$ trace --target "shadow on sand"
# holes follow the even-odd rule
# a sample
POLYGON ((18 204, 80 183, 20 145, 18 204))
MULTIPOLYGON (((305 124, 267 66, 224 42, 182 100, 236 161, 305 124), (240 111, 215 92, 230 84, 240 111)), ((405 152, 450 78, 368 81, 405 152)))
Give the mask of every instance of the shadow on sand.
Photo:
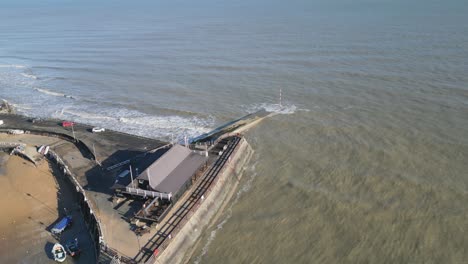
POLYGON ((47 242, 44 247, 44 250, 46 254, 49 259, 54 260, 54 257, 52 253, 52 249, 54 245, 55 244, 51 242, 47 242))
MULTIPOLYGON (((53 161, 49 162, 49 166, 54 176, 57 186, 57 207, 58 217, 56 221, 45 228, 60 244, 65 245, 66 242, 73 239, 78 238, 80 246, 83 252, 79 259, 73 258, 73 263, 94 263, 95 261, 96 251, 91 237, 85 223, 84 217, 81 211, 78 199, 78 194, 75 190, 75 188, 70 181, 53 161), (72 224, 68 227, 60 234, 56 235, 51 232, 51 230, 64 216, 72 216, 72 224)), ((45 249, 50 259, 53 259, 52 251, 53 243, 48 242, 45 249)))

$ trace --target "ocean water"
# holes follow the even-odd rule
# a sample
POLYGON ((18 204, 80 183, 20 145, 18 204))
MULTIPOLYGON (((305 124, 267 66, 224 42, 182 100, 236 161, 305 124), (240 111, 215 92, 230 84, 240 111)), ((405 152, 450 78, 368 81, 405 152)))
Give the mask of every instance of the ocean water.
POLYGON ((212 0, 190 1, 7 1, 0 1, 0 96, 14 104, 19 112, 27 115, 75 120, 144 136, 166 139, 198 135, 232 119, 262 108, 282 113, 265 121, 246 135, 256 153, 243 178, 238 191, 218 221, 206 231, 191 259, 192 263, 466 263, 468 259, 468 32, 468 4, 464 1, 317 0, 270 1, 260 0, 220 1, 212 0), (278 106, 280 88, 283 96, 283 109, 278 106))

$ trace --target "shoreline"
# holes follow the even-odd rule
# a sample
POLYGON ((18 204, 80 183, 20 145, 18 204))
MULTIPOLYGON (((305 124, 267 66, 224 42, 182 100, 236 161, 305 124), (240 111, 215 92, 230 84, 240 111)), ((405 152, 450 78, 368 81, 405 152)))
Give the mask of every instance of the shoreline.
MULTIPOLYGON (((201 199, 187 218, 177 227, 177 231, 169 242, 164 240, 164 247, 158 248, 146 243, 155 237, 159 233, 142 236, 143 241, 131 244, 118 242, 127 237, 134 231, 129 230, 127 222, 122 220, 119 212, 114 209, 122 206, 108 201, 112 196, 108 189, 113 183, 113 179, 120 169, 114 170, 114 165, 152 155, 152 153, 166 144, 160 141, 131 135, 110 130, 103 133, 90 133, 90 126, 78 123, 73 131, 59 126, 58 120, 42 120, 38 123, 29 122, 29 118, 18 115, 10 115, 0 114, 0 118, 6 119, 5 125, 0 128, 0 132, 7 133, 12 129, 23 129, 24 134, 18 135, 0 136, 0 139, 14 141, 25 142, 34 146, 51 145, 51 154, 54 160, 60 161, 61 170, 66 174, 69 181, 75 185, 76 193, 79 197, 79 203, 86 220, 88 232, 94 239, 99 259, 97 263, 107 263, 117 254, 123 263, 181 263, 189 260, 202 233, 219 216, 237 188, 244 166, 249 160, 253 151, 247 141, 242 136, 231 154, 227 154, 229 159, 226 164, 222 163, 220 176, 215 175, 214 182, 210 183, 206 197, 201 199), (147 260, 148 255, 144 254, 136 261, 137 256, 132 259, 132 251, 143 252, 149 250, 154 251, 147 260), (129 252, 123 255, 120 251, 129 252), (205 218, 200 221, 201 214, 205 218), (112 229, 113 233, 105 233, 112 229)), ((215 140, 227 140, 231 137, 237 137, 242 129, 247 129, 259 122, 267 116, 251 114, 232 123, 226 133, 222 133, 223 129, 215 131, 220 137, 214 138, 210 135, 211 143, 215 140)), ((190 198, 190 192, 195 192, 195 187, 186 192, 186 199, 190 198)), ((175 207, 180 205, 185 201, 178 201, 175 207)), ((176 211, 172 208, 168 217, 176 211)))

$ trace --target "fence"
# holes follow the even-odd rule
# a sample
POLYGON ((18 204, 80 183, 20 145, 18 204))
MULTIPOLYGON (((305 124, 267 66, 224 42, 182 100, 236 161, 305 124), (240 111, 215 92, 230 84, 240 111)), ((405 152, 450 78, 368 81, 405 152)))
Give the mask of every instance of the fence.
POLYGON ((119 263, 131 264, 135 264, 138 263, 134 260, 126 256, 118 251, 103 244, 101 244, 101 253, 106 255, 110 258, 119 260, 119 263))
MULTIPOLYGON (((85 143, 80 140, 76 139, 73 137, 64 133, 52 132, 37 130, 25 130, 25 134, 30 134, 42 136, 53 137, 58 138, 74 143, 80 151, 84 154, 86 154, 82 156, 88 157, 95 160, 96 158, 94 154, 91 150, 85 143)), ((0 132, 8 133, 8 131, 12 129, 5 128, 1 128, 0 132)))
POLYGON ((23 146, 23 147, 27 146, 23 143, 15 142, 0 142, 0 148, 14 148, 18 146, 23 146))
POLYGON ((70 182, 75 188, 79 203, 88 231, 89 232, 93 242, 96 254, 96 262, 99 257, 100 251, 100 245, 104 242, 101 230, 100 224, 93 212, 91 207, 86 196, 85 190, 81 186, 76 179, 75 175, 69 170, 67 164, 60 158, 58 154, 51 150, 49 150, 48 157, 53 160, 58 164, 59 168, 70 182))

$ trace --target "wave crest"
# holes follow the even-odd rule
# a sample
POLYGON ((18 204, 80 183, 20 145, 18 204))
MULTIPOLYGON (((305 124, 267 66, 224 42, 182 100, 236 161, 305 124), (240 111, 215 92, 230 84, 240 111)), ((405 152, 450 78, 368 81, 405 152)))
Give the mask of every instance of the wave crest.
POLYGON ((62 93, 51 91, 46 89, 38 88, 34 88, 35 91, 48 95, 59 97, 63 97, 72 99, 76 99, 73 96, 64 94, 62 93))
POLYGON ((184 117, 172 115, 170 116, 161 116, 145 114, 137 111, 122 109, 105 109, 91 113, 81 109, 75 109, 72 107, 65 106, 60 110, 53 112, 53 117, 61 119, 68 119, 72 121, 108 128, 118 131, 137 135, 162 139, 171 140, 173 136, 176 141, 183 140, 184 136, 191 138, 207 132, 211 131, 214 122, 212 117, 204 118, 194 116, 184 117))
POLYGON ((26 68, 26 66, 25 65, 11 64, 0 64, 0 68, 14 68, 18 69, 22 68, 26 68))
POLYGON ((22 76, 28 78, 36 80, 38 77, 32 74, 22 73, 21 74, 22 76))
POLYGON ((281 114, 293 114, 297 112, 298 111, 311 111, 307 109, 299 109, 296 105, 292 104, 286 104, 282 105, 269 103, 260 103, 262 104, 257 104, 250 106, 247 107, 247 111, 250 112, 256 112, 260 110, 265 110, 272 113, 281 114))

